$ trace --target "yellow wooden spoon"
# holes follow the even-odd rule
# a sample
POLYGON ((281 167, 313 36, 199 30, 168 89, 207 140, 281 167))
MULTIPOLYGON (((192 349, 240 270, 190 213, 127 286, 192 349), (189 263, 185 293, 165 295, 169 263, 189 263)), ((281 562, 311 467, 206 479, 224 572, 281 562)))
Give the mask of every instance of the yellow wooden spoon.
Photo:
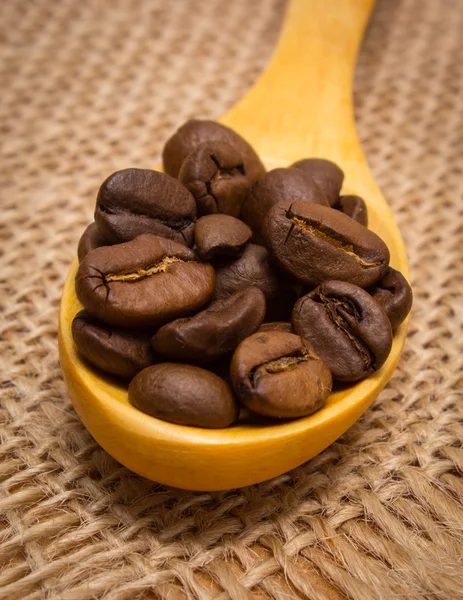
MULTIPOLYGON (((152 480, 186 489, 201 490, 218 490, 249 485, 276 476, 297 466, 319 453, 350 427, 371 404, 390 377, 399 357, 406 335, 405 322, 396 333, 391 353, 385 365, 371 377, 355 385, 331 395, 325 407, 312 416, 284 423, 260 424, 256 421, 243 421, 226 430, 208 430, 171 424, 146 415, 129 405, 126 387, 96 372, 80 359, 71 336, 71 322, 80 307, 74 292, 74 279, 78 263, 74 260, 65 283, 61 305, 59 345, 62 369, 75 409, 94 438, 117 460, 132 470, 152 480)), ((292 0, 288 6, 282 34, 272 61, 255 86, 222 120, 246 138, 263 158, 268 168, 287 165, 303 157, 329 158, 339 164, 346 174, 344 193, 356 193, 367 201, 371 228, 383 238, 390 248, 392 265, 408 277, 408 266, 403 242, 390 210, 372 176, 361 150, 355 130, 352 101, 352 79, 358 47, 374 0, 292 0)))

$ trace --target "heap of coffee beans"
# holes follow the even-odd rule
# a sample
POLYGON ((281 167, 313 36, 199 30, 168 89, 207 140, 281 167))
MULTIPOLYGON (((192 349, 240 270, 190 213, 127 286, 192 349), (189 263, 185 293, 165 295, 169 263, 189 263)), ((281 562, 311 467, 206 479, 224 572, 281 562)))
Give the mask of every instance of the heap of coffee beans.
POLYGON ((333 382, 357 382, 383 366, 391 349, 393 333, 411 309, 412 292, 404 277, 389 265, 389 251, 385 243, 368 228, 367 206, 361 197, 353 195, 341 196, 344 172, 327 159, 311 158, 267 172, 253 148, 235 132, 213 121, 190 120, 182 126, 166 143, 163 154, 164 172, 131 168, 116 172, 103 181, 96 200, 95 221, 86 228, 78 247, 79 267, 75 281, 77 297, 85 308, 75 316, 71 330, 80 354, 95 367, 129 382, 129 401, 143 412, 177 424, 211 428, 226 428, 238 419, 241 406, 260 416, 281 419, 303 417, 321 408, 332 390, 333 382))

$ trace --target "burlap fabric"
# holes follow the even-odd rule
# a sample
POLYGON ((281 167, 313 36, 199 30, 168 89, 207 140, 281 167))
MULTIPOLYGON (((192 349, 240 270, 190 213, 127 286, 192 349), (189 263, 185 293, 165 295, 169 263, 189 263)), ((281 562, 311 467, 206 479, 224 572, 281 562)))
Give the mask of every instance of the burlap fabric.
POLYGON ((2 1, 0 23, 2 29, 0 124, 2 134, 1 183, 1 393, 0 598, 11 600, 169 599, 255 599, 453 600, 463 597, 462 302, 462 216, 463 12, 460 0, 380 0, 362 50, 356 80, 356 108, 360 134, 372 168, 399 221, 409 252, 415 300, 408 341, 394 377, 375 404, 351 430, 318 457, 294 471, 258 486, 221 493, 190 493, 159 486, 130 473, 105 453, 87 433, 66 397, 57 356, 57 315, 61 287, 80 233, 91 217, 96 190, 106 174, 127 166, 150 167, 158 161, 163 142, 178 123, 191 116, 218 116, 242 95, 265 65, 277 36, 284 9, 282 0, 252 0, 212 0, 139 0, 133 3, 122 0, 2 1))

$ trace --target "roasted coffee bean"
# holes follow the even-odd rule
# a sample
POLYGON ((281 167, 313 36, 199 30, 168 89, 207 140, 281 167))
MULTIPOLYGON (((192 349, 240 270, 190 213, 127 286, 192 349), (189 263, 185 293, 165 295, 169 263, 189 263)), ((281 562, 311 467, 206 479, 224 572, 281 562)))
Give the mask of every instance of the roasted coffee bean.
POLYGON ((389 260, 389 251, 385 243, 374 233, 337 210, 323 206, 300 201, 279 203, 270 210, 265 220, 264 229, 268 250, 281 269, 303 284, 314 286, 331 279, 349 281, 364 288, 372 285, 381 279, 387 268, 389 260))
POLYGON ((160 363, 141 371, 131 382, 129 388, 129 401, 137 408, 150 415, 168 422, 185 425, 208 428, 224 428, 229 426, 237 419, 239 411, 238 405, 227 383, 211 372, 195 366, 173 363, 160 363))
POLYGON ((267 301, 267 307, 266 320, 283 320, 289 318, 296 298, 295 292, 279 275, 269 262, 268 251, 262 246, 248 244, 241 256, 237 260, 223 262, 215 266, 216 274, 216 285, 214 293, 214 299, 222 299, 248 287, 255 286, 263 291, 267 301))
POLYGON ((225 299, 214 302, 206 309, 192 317, 178 319, 161 327, 153 338, 152 343, 154 349, 163 355, 173 359, 194 362, 207 362, 212 361, 232 352, 242 340, 257 331, 264 318, 266 309, 265 297, 262 291, 254 286, 236 293, 225 299))
POLYGON ((198 216, 218 213, 222 213, 236 217, 240 214, 241 206, 252 183, 246 172, 242 155, 231 145, 223 142, 212 142, 208 141, 200 144, 190 153, 184 161, 179 173, 179 179, 192 194, 196 201, 198 216))
MULTIPOLYGON (((157 236, 151 236, 156 237, 157 241, 165 252, 167 256, 174 256, 180 251, 178 243, 169 239, 157 236)), ((184 254, 184 256, 192 257, 192 260, 197 260, 195 252, 191 249, 187 249, 183 248, 182 251, 184 254)))
POLYGON ((216 214, 218 215, 208 215, 199 219, 196 223, 195 228, 195 239, 196 249, 199 255, 202 260, 211 260, 220 255, 225 256, 238 257, 243 253, 244 247, 251 237, 252 232, 248 226, 240 220, 230 216, 216 214))
MULTIPOLYGON (((80 239, 78 246, 78 257, 80 263, 83 259, 90 251, 102 246, 112 245, 107 243, 98 230, 96 223, 91 223, 86 229, 80 239)), ((167 253, 176 252, 174 251, 179 248, 177 242, 158 236, 158 241, 167 253)))
POLYGON ((207 141, 221 141, 231 145, 243 156, 245 172, 252 182, 265 173, 265 169, 258 156, 251 146, 239 135, 229 128, 214 121, 208 120, 190 120, 183 124, 167 142, 163 151, 163 165, 165 173, 174 177, 178 177, 182 164, 189 154, 200 144, 207 141))
POLYGON ((87 226, 79 241, 77 253, 79 262, 81 262, 87 253, 101 246, 107 245, 106 241, 99 231, 95 223, 94 222, 87 226))
POLYGON ((108 247, 97 248, 88 254, 81 263, 76 276, 76 291, 78 299, 90 313, 108 323, 125 328, 140 328, 163 324, 175 318, 195 313, 208 302, 213 292, 215 279, 213 269, 210 265, 198 263, 192 250, 169 240, 163 240, 149 234, 139 236, 130 242, 108 247))
POLYGON ((381 367, 389 355, 392 344, 392 330, 386 314, 377 302, 364 290, 350 283, 342 281, 327 281, 299 300, 294 307, 292 320, 293 330, 312 343, 317 353, 326 363, 332 372, 333 378, 342 381, 356 381, 366 377, 381 367))
POLYGON ((290 166, 300 169, 309 174, 324 193, 330 205, 333 206, 337 203, 344 179, 344 173, 336 164, 329 160, 316 158, 303 159, 296 162, 290 166))
POLYGON ((250 226, 254 233, 253 239, 257 244, 263 240, 261 231, 264 219, 271 207, 279 202, 287 200, 294 201, 298 200, 316 203, 328 206, 328 202, 320 189, 310 175, 300 169, 290 168, 278 168, 270 171, 252 185, 242 206, 241 219, 250 226))
POLYGON ((76 315, 72 324, 72 335, 80 354, 93 365, 108 373, 124 378, 132 378, 140 371, 156 362, 156 357, 150 343, 150 333, 120 329, 107 325, 91 316, 87 311, 83 310, 76 315))
POLYGON ((216 266, 216 287, 213 295, 217 299, 225 298, 240 290, 254 285, 260 288, 265 294, 266 298, 270 298, 277 294, 280 288, 280 284, 277 273, 270 264, 267 250, 262 246, 252 244, 248 244, 240 257, 235 260, 224 261, 216 266))
POLYGON ((389 266, 385 275, 375 286, 370 292, 372 296, 381 306, 387 315, 391 324, 393 331, 405 320, 411 309, 413 301, 413 294, 410 286, 402 274, 389 266))
POLYGON ((353 195, 340 196, 338 203, 334 207, 362 225, 366 227, 368 226, 368 214, 366 205, 364 201, 361 197, 353 195))
POLYGON ((115 172, 104 181, 98 194, 95 212, 95 221, 101 234, 112 243, 129 241, 141 234, 148 233, 167 238, 190 247, 193 242, 194 223, 196 218, 196 205, 193 196, 177 179, 153 170, 131 168, 115 172))
POLYGON ((270 322, 262 324, 258 331, 260 332, 279 331, 287 333, 292 333, 292 326, 290 322, 282 321, 278 321, 276 322, 270 322))
POLYGON ((232 359, 230 374, 232 386, 242 403, 251 410, 262 415, 280 418, 290 418, 301 417, 312 413, 320 408, 330 393, 332 385, 331 374, 326 364, 318 357, 310 343, 297 335, 276 331, 270 331, 265 333, 258 332, 244 340, 237 348, 232 359))

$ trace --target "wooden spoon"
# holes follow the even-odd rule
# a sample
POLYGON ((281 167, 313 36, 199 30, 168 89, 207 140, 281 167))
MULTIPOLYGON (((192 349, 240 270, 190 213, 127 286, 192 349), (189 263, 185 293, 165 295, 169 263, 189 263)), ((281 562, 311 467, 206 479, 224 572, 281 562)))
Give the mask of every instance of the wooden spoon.
MULTIPOLYGON (((281 474, 299 465, 322 451, 350 427, 371 404, 390 377, 397 362, 406 336, 406 323, 396 332, 391 353, 385 365, 368 379, 331 395, 325 407, 311 416, 289 422, 261 424, 256 420, 245 420, 226 430, 208 430, 171 424, 146 415, 129 405, 126 387, 92 369, 79 358, 71 334, 71 322, 80 307, 74 292, 74 280, 78 264, 75 259, 65 282, 61 307, 59 344, 62 369, 75 409, 94 438, 117 460, 135 472, 155 481, 186 489, 201 490, 221 490, 253 484, 281 474)), ((352 102, 352 79, 358 47, 374 0, 292 0, 288 6, 281 38, 271 63, 254 87, 222 120, 246 138, 260 154, 268 168, 287 165, 303 157, 329 158, 339 164, 346 174, 344 193, 356 193, 367 201, 371 228, 385 240, 391 250, 391 264, 407 276, 408 268, 404 244, 389 208, 371 174, 356 135, 352 102)))

